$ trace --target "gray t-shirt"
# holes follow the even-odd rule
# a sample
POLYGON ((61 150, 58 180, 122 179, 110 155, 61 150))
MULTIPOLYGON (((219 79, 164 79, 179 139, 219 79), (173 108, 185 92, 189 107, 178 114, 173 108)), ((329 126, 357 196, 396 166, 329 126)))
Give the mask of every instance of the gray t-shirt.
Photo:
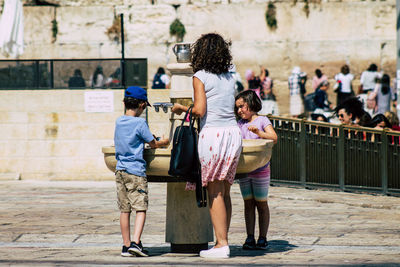
POLYGON ((200 119, 200 128, 207 127, 217 127, 236 126, 237 124, 234 112, 235 100, 235 79, 229 72, 219 75, 200 70, 193 75, 198 78, 204 85, 206 95, 207 103, 206 114, 200 119))
POLYGON ((387 94, 383 94, 381 84, 378 84, 375 89, 376 96, 377 102, 377 109, 376 114, 383 114, 387 111, 390 111, 390 104, 392 98, 394 100, 395 97, 394 92, 391 87, 387 94))

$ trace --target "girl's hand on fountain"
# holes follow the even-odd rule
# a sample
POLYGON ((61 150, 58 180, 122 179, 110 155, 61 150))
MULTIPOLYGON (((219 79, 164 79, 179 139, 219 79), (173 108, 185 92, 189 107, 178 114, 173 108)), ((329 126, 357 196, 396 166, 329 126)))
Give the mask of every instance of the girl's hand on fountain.
POLYGON ((250 125, 249 127, 248 125, 248 130, 252 132, 253 132, 253 133, 258 135, 259 134, 259 130, 256 126, 250 125))

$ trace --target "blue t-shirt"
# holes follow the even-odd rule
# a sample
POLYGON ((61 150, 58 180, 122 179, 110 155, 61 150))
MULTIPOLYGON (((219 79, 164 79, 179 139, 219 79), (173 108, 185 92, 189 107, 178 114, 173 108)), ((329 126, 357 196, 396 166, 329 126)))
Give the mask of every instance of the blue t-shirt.
POLYGON ((144 143, 150 143, 154 138, 144 118, 123 115, 116 120, 116 124, 114 137, 115 149, 115 153, 117 161, 116 170, 123 170, 131 174, 144 177, 146 176, 146 163, 143 157, 144 143))

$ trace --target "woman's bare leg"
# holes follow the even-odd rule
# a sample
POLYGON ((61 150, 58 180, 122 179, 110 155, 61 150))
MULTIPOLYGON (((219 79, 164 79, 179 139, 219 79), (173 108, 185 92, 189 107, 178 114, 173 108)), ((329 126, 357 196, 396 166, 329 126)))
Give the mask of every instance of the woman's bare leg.
POLYGON ((232 213, 232 207, 230 193, 231 185, 228 181, 224 181, 224 185, 225 189, 224 194, 224 200, 226 209, 227 223, 227 232, 229 232, 230 225, 232 213))
POLYGON ((225 190, 224 181, 216 180, 212 182, 209 182, 207 187, 209 200, 209 209, 211 218, 215 233, 216 239, 216 243, 215 247, 217 248, 229 245, 228 244, 228 238, 227 234, 228 230, 228 226, 227 211, 225 203, 225 190))

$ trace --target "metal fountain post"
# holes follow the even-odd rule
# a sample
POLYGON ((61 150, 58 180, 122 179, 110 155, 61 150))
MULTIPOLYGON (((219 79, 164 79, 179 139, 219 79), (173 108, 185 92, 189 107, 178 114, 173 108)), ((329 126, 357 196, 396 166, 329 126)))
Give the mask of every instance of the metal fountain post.
POLYGON ((122 12, 120 15, 121 33, 121 57, 122 55, 121 62, 121 67, 122 81, 122 85, 124 89, 126 88, 125 77, 125 57, 124 34, 124 16, 122 12))

